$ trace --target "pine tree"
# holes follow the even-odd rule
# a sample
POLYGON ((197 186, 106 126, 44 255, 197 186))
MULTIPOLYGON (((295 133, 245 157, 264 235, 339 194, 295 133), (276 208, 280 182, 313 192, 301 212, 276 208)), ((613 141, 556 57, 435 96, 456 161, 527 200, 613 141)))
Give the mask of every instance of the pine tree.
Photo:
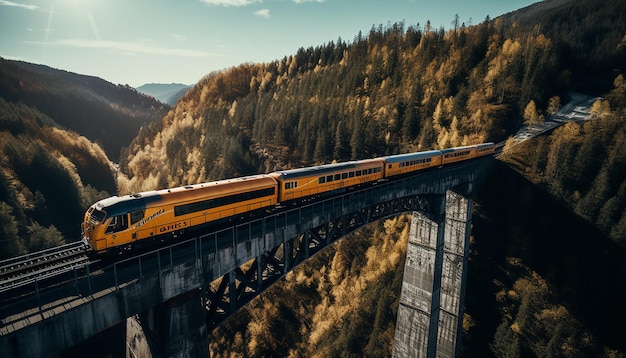
POLYGON ((523 115, 524 120, 524 124, 526 124, 530 126, 534 126, 539 125, 543 123, 543 117, 541 117, 537 110, 536 105, 534 100, 530 100, 526 107, 525 107, 523 115))

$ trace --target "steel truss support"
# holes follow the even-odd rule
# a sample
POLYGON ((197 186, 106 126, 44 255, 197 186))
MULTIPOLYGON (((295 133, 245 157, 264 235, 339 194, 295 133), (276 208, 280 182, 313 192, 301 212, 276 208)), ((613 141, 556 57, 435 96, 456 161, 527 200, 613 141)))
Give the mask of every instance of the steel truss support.
POLYGON ((207 285, 205 295, 205 307, 207 311, 207 323, 210 332, 232 314, 300 264, 344 236, 351 233, 372 222, 402 213, 417 211, 425 213, 438 212, 440 203, 437 195, 428 194, 404 197, 380 203, 331 219, 312 229, 304 231, 263 253, 251 261, 224 275, 219 279, 207 285))

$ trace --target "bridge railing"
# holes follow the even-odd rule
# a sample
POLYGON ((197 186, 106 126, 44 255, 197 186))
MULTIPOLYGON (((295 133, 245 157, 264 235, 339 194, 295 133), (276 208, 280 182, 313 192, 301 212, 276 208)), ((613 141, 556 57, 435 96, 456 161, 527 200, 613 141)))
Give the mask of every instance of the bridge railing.
MULTIPOLYGON (((193 252, 197 260, 209 253, 216 253, 228 248, 236 248, 242 243, 258 239, 266 232, 275 232, 286 227, 291 223, 317 223, 340 215, 342 211, 349 210, 350 202, 342 197, 328 199, 301 207, 297 207, 286 211, 229 228, 203 235, 143 254, 115 262, 108 266, 94 269, 89 265, 77 266, 63 273, 37 277, 31 282, 22 286, 18 289, 0 295, 0 335, 4 335, 28 325, 52 318, 58 313, 104 294, 109 294, 128 284, 141 280, 148 276, 152 277, 179 264, 189 262, 188 252, 193 252), (192 250, 181 248, 193 246, 192 250)), ((217 275, 224 274, 219 264, 216 268, 217 275)), ((371 195, 372 189, 358 195, 371 195)), ((247 253, 240 253, 239 257, 247 257, 247 253)), ((224 272, 229 268, 223 267, 224 272)))
MULTIPOLYGON (((58 313, 104 294, 108 294, 117 290, 124 285, 140 280, 147 276, 153 276, 189 259, 188 256, 176 256, 177 248, 185 246, 194 246, 198 248, 203 240, 209 240, 205 237, 198 237, 134 257, 115 262, 108 266, 94 270, 90 265, 81 265, 60 274, 39 277, 16 290, 0 295, 0 336, 8 334, 23 327, 43 320, 52 318, 58 313)), ((193 250, 197 253, 196 260, 199 256, 200 250, 193 250)))

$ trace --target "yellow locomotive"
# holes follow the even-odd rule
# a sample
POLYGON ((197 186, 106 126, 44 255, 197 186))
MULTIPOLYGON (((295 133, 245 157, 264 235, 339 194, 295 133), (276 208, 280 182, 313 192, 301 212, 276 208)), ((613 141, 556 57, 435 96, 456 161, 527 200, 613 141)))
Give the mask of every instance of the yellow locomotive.
POLYGON ((257 210, 271 208, 279 204, 294 203, 327 195, 362 185, 374 183, 380 180, 447 165, 495 153, 495 146, 492 142, 478 145, 397 155, 365 160, 340 163, 281 171, 270 173, 134 194, 121 197, 114 196, 97 202, 88 209, 81 226, 82 240, 94 253, 99 254, 128 250, 157 239, 176 237, 186 231, 200 229, 216 223, 253 213, 257 210))
POLYGON ((176 236, 192 228, 200 228, 204 225, 276 204, 277 192, 276 180, 267 175, 252 176, 135 194, 122 197, 116 196, 99 201, 88 209, 82 224, 83 242, 97 253, 131 248, 134 244, 150 239, 176 236))

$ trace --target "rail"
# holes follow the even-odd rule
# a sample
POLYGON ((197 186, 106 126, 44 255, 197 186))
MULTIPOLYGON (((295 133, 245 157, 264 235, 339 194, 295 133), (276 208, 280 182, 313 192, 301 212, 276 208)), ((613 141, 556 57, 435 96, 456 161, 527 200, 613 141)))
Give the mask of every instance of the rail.
POLYGON ((0 292, 11 290, 21 286, 26 285, 41 277, 53 275, 69 270, 77 266, 82 266, 90 261, 86 255, 87 249, 81 241, 68 244, 0 261, 0 292))

